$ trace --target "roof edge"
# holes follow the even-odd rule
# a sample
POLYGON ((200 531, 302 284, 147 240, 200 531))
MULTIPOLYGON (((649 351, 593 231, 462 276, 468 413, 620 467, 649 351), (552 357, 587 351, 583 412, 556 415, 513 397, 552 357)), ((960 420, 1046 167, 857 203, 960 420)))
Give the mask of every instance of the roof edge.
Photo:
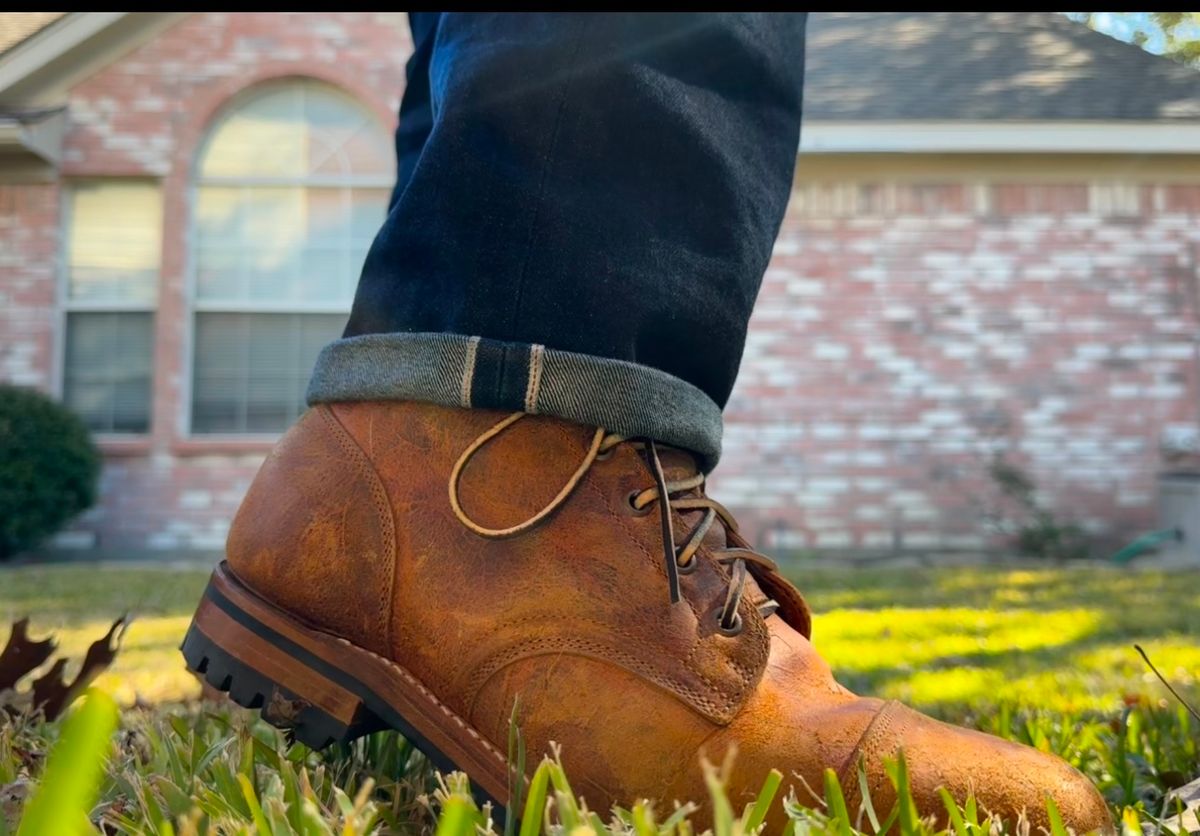
POLYGON ((75 12, 68 14, 38 31, 0 55, 0 98, 12 88, 49 66, 76 47, 129 16, 130 12, 75 12))
POLYGON ((1200 154, 1200 118, 1192 120, 1130 121, 1099 120, 1059 121, 1041 120, 1019 121, 897 120, 893 121, 807 120, 801 130, 800 152, 811 153, 1098 153, 1200 154))

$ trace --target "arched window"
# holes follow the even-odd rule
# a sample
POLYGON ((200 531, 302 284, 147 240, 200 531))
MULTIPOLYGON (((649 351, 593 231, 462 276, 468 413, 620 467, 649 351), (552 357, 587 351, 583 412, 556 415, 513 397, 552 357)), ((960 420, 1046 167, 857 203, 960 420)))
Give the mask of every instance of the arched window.
POLYGON ((297 80, 255 88, 218 119, 198 158, 194 205, 191 431, 196 434, 278 433, 287 427, 304 409, 303 394, 317 354, 323 345, 341 335, 365 253, 385 216, 395 165, 390 135, 367 109, 331 86, 308 80, 297 80))

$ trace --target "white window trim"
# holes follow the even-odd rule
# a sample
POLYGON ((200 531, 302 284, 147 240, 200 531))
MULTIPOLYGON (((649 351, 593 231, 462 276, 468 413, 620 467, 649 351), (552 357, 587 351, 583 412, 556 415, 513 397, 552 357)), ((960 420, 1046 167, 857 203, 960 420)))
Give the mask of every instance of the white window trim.
POLYGON ((238 178, 221 176, 196 177, 194 181, 196 185, 238 187, 268 187, 272 186, 289 187, 369 188, 380 188, 391 189, 394 185, 394 179, 376 176, 346 175, 342 176, 322 175, 315 175, 310 179, 302 178, 267 177, 238 178))
POLYGON ((221 301, 205 301, 193 303, 192 312, 197 313, 294 314, 336 314, 345 315, 349 313, 348 306, 329 303, 314 304, 294 303, 283 304, 267 301, 259 301, 240 303, 221 301))
MULTIPOLYGON (((66 351, 68 327, 71 313, 150 313, 152 317, 152 347, 156 344, 159 302, 162 294, 162 246, 164 238, 165 207, 162 203, 164 183, 159 178, 140 176, 102 176, 65 178, 59 182, 59 234, 56 248, 55 293, 55 323, 52 350, 52 372, 51 393, 60 402, 65 402, 66 351), (72 299, 70 293, 70 240, 73 224, 72 198, 77 184, 85 182, 152 184, 160 193, 159 263, 155 284, 155 302, 118 302, 72 299)), ((156 352, 152 357, 147 429, 141 432, 91 432, 92 437, 99 443, 148 440, 155 430, 155 380, 159 359, 156 352)))

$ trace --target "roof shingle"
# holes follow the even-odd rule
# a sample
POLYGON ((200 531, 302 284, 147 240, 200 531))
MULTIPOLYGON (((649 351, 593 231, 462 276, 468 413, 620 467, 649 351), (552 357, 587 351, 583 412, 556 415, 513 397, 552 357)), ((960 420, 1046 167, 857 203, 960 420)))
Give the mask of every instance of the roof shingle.
POLYGON ((814 13, 809 21, 805 116, 817 120, 875 121, 890 120, 1118 120, 1200 119, 1200 72, 1092 30, 1055 12, 908 12, 902 13, 814 13))
POLYGON ((35 34, 64 15, 66 13, 54 12, 10 12, 0 14, 0 54, 4 52, 35 34))

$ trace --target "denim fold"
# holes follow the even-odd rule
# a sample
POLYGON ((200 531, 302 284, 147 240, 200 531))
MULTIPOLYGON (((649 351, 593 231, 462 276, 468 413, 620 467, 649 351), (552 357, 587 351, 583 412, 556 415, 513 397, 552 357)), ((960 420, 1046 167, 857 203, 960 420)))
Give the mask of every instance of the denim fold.
POLYGON ((553 416, 629 437, 645 437, 698 454, 706 471, 714 467, 721 453, 722 409, 698 387, 658 369, 626 361, 552 349, 542 345, 499 341, 481 337, 433 332, 369 334, 341 339, 325 347, 319 356, 306 396, 310 405, 354 401, 419 401, 454 407, 505 410, 553 416))

